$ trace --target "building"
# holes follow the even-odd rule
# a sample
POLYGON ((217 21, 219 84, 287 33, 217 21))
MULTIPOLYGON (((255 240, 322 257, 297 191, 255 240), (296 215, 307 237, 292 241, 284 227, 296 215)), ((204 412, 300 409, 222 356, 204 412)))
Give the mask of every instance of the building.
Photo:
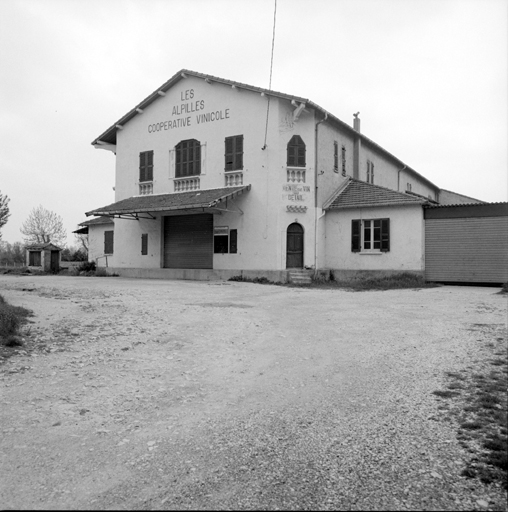
POLYGON ((49 242, 47 243, 30 244, 25 247, 26 253, 26 264, 30 269, 37 270, 54 272, 58 272, 60 268, 61 258, 61 248, 49 242))
POLYGON ((380 271, 409 271, 423 274, 425 266, 423 205, 479 201, 448 191, 443 192, 433 183, 361 133, 358 113, 354 117, 352 127, 309 100, 183 69, 147 97, 92 142, 95 148, 113 151, 116 157, 115 203, 89 211, 85 215, 100 217, 87 222, 91 259, 121 275, 132 276, 207 279, 262 275, 274 280, 286 281, 289 269, 299 268, 333 270, 337 272, 380 271))

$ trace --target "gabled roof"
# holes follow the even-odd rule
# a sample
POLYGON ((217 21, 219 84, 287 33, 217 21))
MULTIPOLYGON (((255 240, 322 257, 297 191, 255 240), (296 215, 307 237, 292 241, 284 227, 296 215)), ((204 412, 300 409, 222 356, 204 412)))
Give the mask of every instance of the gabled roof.
POLYGON ((25 249, 32 250, 58 250, 62 250, 61 248, 49 242, 50 243, 38 243, 30 244, 25 246, 25 249))
POLYGON ((437 186, 379 145, 315 103, 305 98, 254 86, 230 80, 185 69, 182 69, 143 100, 98 137, 91 144, 99 148, 101 144, 116 145, 116 133, 120 129, 129 121, 136 116, 141 114, 144 109, 162 96, 172 87, 189 76, 200 78, 210 83, 221 83, 229 86, 254 92, 268 96, 276 97, 299 103, 314 109, 322 114, 324 120, 332 121, 346 131, 375 148, 398 163, 406 171, 410 172, 435 189, 440 190, 437 186))
POLYGON ((100 215, 112 217, 119 217, 142 218, 138 214, 147 214, 146 218, 154 218, 149 214, 157 212, 175 212, 180 211, 189 213, 197 210, 204 211, 221 210, 216 206, 221 202, 250 190, 250 185, 234 187, 227 187, 218 189, 198 190, 194 191, 169 194, 147 195, 131 197, 86 213, 87 216, 92 215, 100 215))
POLYGON ((100 217, 94 218, 83 222, 78 224, 80 226, 100 225, 101 224, 110 224, 114 221, 109 217, 102 216, 100 217))
POLYGON ((78 224, 78 225, 83 227, 71 232, 77 234, 89 234, 89 226, 100 225, 111 224, 113 223, 113 219, 109 217, 102 216, 92 219, 88 220, 78 224))
POLYGON ((422 205, 428 202, 424 199, 412 196, 383 187, 371 184, 351 178, 349 178, 332 196, 323 206, 323 210, 331 210, 347 208, 390 206, 422 205))

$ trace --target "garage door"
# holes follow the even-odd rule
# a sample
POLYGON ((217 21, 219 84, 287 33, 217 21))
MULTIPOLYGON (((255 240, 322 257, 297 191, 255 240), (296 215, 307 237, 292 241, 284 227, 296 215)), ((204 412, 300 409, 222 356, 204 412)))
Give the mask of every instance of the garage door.
POLYGON ((508 281, 508 219, 504 217, 483 217, 471 218, 425 218, 425 277, 427 281, 467 283, 503 283, 508 281))
POLYGON ((202 214, 198 215, 170 216, 164 217, 164 268, 170 268, 195 269, 209 269, 213 268, 213 215, 209 214, 202 214))

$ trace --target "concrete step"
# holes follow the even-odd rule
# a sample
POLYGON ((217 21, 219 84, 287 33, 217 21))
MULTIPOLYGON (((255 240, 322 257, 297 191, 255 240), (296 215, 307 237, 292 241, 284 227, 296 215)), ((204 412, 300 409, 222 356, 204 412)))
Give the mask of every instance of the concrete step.
POLYGON ((310 285, 312 282, 311 276, 309 271, 297 269, 295 270, 289 270, 289 282, 294 283, 292 284, 310 285))

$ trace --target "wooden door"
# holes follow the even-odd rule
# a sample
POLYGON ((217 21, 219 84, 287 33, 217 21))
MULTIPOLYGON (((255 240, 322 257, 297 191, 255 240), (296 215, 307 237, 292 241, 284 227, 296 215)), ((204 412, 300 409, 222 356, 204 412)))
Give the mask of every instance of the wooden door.
POLYGON ((304 247, 303 228, 299 223, 294 223, 287 227, 287 257, 286 268, 303 268, 303 253, 304 247))
POLYGON ((59 268, 59 251, 51 251, 50 262, 50 271, 53 272, 58 272, 59 268))

